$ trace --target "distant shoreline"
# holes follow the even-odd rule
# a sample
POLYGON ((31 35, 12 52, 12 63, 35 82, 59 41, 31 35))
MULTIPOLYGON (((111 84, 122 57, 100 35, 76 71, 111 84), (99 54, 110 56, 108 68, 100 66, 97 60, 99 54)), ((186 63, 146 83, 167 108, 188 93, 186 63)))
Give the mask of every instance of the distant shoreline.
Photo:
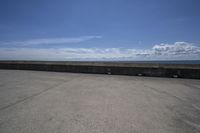
POLYGON ((0 62, 8 62, 6 61, 11 62, 9 61, 14 62, 103 62, 110 63, 108 62, 113 63, 111 62, 116 63, 129 63, 144 64, 200 64, 200 60, 153 60, 149 61, 145 60, 135 61, 123 60, 125 61, 121 60, 81 60, 83 61, 79 60, 69 60, 63 61, 65 60, 61 61, 63 60, 56 61, 54 60, 50 61, 52 60, 0 60, 0 62))
POLYGON ((118 62, 133 63, 146 63, 155 64, 153 63, 158 64, 200 64, 200 60, 170 60, 166 61, 160 60, 157 60, 153 61, 115 61, 113 62, 118 62))

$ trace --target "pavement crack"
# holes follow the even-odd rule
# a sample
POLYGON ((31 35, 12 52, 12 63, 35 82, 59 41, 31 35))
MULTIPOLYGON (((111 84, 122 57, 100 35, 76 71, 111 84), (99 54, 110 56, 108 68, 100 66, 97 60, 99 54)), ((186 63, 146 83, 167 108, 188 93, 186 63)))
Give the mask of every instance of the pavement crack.
POLYGON ((165 91, 162 91, 150 86, 144 85, 146 87, 150 89, 159 93, 161 93, 174 98, 180 101, 186 102, 184 101, 187 101, 183 99, 169 93, 165 91))
MULTIPOLYGON (((187 100, 184 99, 177 96, 176 96, 164 91, 161 91, 155 88, 150 86, 144 85, 146 87, 152 90, 158 92, 156 93, 161 93, 168 96, 172 97, 184 103, 187 103, 187 100)), ((200 107, 194 104, 188 104, 189 106, 198 111, 200 111, 200 107)))
MULTIPOLYGON (((49 91, 47 90, 51 90, 57 88, 57 87, 63 85, 61 84, 68 82, 66 81, 62 81, 64 82, 59 83, 52 87, 50 87, 41 91, 30 96, 24 98, 15 102, 5 106, 1 108, 0 107, 0 111, 2 111, 13 106, 14 106, 27 100, 35 97, 43 93, 49 91)), ((74 80, 74 78, 70 80, 67 80, 70 81, 74 80)))

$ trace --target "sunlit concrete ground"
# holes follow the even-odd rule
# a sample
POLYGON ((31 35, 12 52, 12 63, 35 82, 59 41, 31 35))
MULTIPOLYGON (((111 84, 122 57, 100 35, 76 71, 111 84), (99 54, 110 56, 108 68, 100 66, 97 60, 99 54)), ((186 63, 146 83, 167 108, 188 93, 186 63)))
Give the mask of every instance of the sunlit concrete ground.
POLYGON ((0 133, 200 133, 200 80, 185 79, 161 78, 145 77, 123 76, 88 74, 63 73, 51 72, 29 71, 7 70, 0 70, 0 133))

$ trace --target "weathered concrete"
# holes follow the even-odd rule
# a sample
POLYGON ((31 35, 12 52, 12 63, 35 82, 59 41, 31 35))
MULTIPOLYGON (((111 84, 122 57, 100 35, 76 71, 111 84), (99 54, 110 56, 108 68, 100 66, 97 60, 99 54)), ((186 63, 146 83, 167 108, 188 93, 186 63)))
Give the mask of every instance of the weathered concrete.
POLYGON ((200 84, 199 80, 185 79, 159 78, 109 75, 83 74, 48 72, 13 70, 0 70, 0 132, 3 133, 200 133, 200 84))
POLYGON ((185 78, 189 78, 200 79, 200 64, 147 64, 137 63, 139 64, 133 63, 111 62, 77 62, 47 61, 0 61, 0 69, 11 69, 26 70, 30 70, 51 71, 67 72, 86 73, 104 74, 123 75, 132 75, 134 76, 139 75, 144 76, 163 77, 172 77, 185 78))

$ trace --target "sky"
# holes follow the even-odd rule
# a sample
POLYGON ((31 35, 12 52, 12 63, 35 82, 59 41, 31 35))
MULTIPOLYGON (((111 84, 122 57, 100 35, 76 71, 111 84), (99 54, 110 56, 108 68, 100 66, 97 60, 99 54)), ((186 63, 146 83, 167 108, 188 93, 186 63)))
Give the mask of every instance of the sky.
POLYGON ((200 0, 0 0, 0 60, 200 60, 200 0))

